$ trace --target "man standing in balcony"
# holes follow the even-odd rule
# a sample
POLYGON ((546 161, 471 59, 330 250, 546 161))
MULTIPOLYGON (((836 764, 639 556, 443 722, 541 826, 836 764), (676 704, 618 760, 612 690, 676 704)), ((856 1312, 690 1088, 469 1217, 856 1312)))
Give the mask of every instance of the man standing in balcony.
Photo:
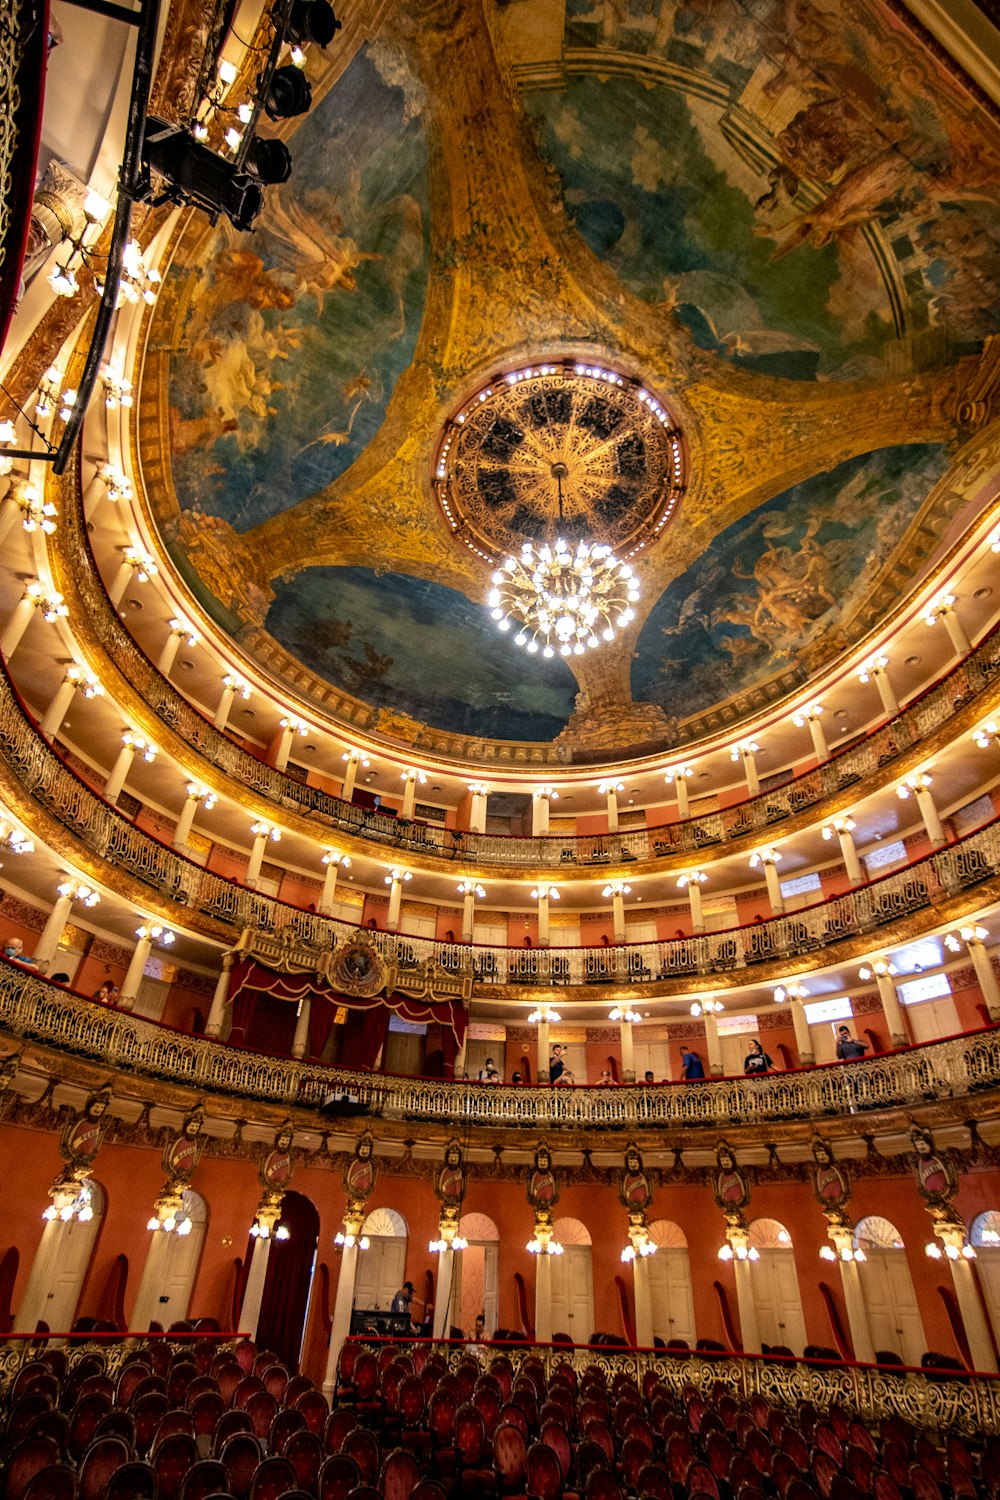
POLYGON ((836 1048, 837 1058, 841 1060, 856 1060, 862 1058, 868 1049, 868 1043, 852 1037, 846 1025, 841 1025, 838 1029, 838 1038, 836 1048))
POLYGON ((680 1050, 681 1072, 684 1081, 704 1080, 706 1075, 703 1062, 699 1054, 695 1051, 682 1046, 680 1050))

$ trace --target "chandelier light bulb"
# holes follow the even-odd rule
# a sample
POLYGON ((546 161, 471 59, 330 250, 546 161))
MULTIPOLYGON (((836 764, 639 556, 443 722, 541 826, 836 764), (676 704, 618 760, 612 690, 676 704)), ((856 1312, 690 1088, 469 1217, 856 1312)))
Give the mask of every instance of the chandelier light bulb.
POLYGON ((534 655, 541 649, 543 657, 581 655, 615 639, 617 632, 632 622, 641 593, 631 567, 618 561, 608 546, 581 540, 574 549, 561 537, 550 543, 524 543, 519 556, 507 556, 491 575, 491 587, 486 600, 492 618, 503 633, 516 626, 515 643, 534 655))

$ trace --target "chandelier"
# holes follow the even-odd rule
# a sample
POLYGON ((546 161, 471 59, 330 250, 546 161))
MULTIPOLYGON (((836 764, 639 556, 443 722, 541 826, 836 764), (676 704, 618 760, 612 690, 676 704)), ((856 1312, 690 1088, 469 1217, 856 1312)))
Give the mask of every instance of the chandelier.
MULTIPOLYGON (((514 643, 544 657, 580 655, 616 638, 616 632, 636 618, 632 605, 640 599, 639 588, 630 565, 619 561, 609 545, 581 540, 573 547, 562 538, 537 544, 526 540, 519 555, 508 555, 492 576, 493 587, 487 598, 492 617, 504 633, 516 628, 514 643)), ((563 521, 562 483, 569 471, 563 462, 553 463, 550 471, 557 484, 559 523, 563 521)))

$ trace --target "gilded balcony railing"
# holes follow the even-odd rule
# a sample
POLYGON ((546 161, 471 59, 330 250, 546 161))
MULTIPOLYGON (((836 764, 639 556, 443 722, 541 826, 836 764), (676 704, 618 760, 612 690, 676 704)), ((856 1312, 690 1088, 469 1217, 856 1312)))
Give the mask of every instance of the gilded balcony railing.
POLYGON ((859 1061, 750 1078, 734 1077, 688 1083, 575 1088, 511 1086, 412 1078, 333 1068, 310 1061, 276 1057, 175 1030, 53 987, 41 977, 0 958, 0 1031, 10 1039, 31 1041, 130 1075, 166 1081, 211 1093, 316 1109, 330 1098, 346 1098, 369 1115, 394 1120, 532 1130, 554 1128, 670 1131, 696 1127, 720 1130, 737 1121, 744 1126, 845 1115, 876 1109, 910 1109, 929 1100, 967 1097, 983 1089, 1000 1085, 1000 1030, 991 1029, 859 1061))
POLYGON ((663 826, 584 836, 554 835, 528 837, 462 832, 365 810, 264 764, 217 729, 159 673, 125 628, 110 601, 95 565, 80 506, 65 506, 66 519, 60 533, 73 559, 73 583, 85 608, 87 621, 127 688, 138 693, 150 710, 216 770, 270 803, 310 817, 316 828, 351 835, 401 851, 462 859, 473 864, 544 868, 605 866, 672 855, 690 856, 774 827, 886 767, 945 723, 958 708, 985 691, 1000 675, 1000 625, 963 662, 897 716, 858 744, 832 756, 824 765, 765 789, 760 795, 720 810, 663 826))
MULTIPOLYGON (((1000 867, 1000 822, 999 818, 936 853, 841 896, 759 924, 682 938, 608 947, 514 948, 448 943, 416 936, 365 931, 387 962, 396 965, 404 989, 407 974, 432 965, 457 979, 470 977, 478 986, 631 986, 674 979, 703 980, 707 989, 713 975, 795 957, 877 929, 902 917, 924 910, 991 877, 1000 867)), ((144 832, 104 801, 58 758, 27 716, 4 673, 0 672, 0 755, 24 791, 90 853, 148 887, 231 930, 233 944, 245 928, 266 932, 291 931, 301 946, 327 951, 357 934, 357 926, 299 908, 210 872, 144 832)))

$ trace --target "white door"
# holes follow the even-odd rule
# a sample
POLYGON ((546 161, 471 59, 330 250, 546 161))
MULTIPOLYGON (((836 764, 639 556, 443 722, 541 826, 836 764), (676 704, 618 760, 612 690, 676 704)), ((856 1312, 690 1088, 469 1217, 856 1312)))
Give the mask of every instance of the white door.
MULTIPOLYGON (((393 1297, 404 1281, 408 1240, 402 1237, 371 1236, 369 1250, 360 1253, 358 1258, 353 1307, 362 1310, 389 1310, 393 1297)), ((423 1309, 414 1309, 421 1314, 423 1309)))
POLYGON ((634 1048, 636 1081, 642 1082, 646 1071, 651 1069, 657 1082, 672 1077, 669 1042, 642 1043, 636 1042, 634 1048))
POLYGON ((906 1007, 915 1042, 928 1042, 939 1038, 957 1035, 962 1030, 954 1000, 950 995, 925 1001, 906 1007))
POLYGON ((762 1343, 785 1346, 800 1354, 807 1342, 793 1250, 789 1248, 766 1248, 759 1251, 759 1260, 750 1262, 751 1281, 757 1313, 758 1329, 762 1343))
POLYGON ((160 1019, 164 1010, 170 985, 168 981, 151 977, 145 976, 140 981, 133 1007, 133 1014, 156 1021, 160 1019))
POLYGON ((594 1312, 592 1258, 591 1245, 565 1245, 563 1256, 551 1257, 551 1296, 553 1332, 567 1333, 574 1343, 586 1344, 594 1330, 594 1312))
POLYGON ((647 1265, 652 1312, 653 1334, 667 1342, 672 1339, 684 1339, 693 1349, 697 1339, 688 1249, 684 1248, 668 1248, 660 1247, 655 1254, 647 1259, 647 1265))
POLYGON ((867 1308, 874 1351, 889 1350, 901 1356, 907 1365, 919 1365, 921 1357, 927 1346, 905 1252, 901 1249, 873 1247, 865 1250, 866 1260, 859 1267, 859 1277, 867 1308))
POLYGON ((105 1199, 101 1186, 88 1179, 93 1217, 89 1222, 55 1219, 46 1223, 14 1325, 14 1332, 34 1332, 39 1321, 45 1322, 53 1333, 71 1330, 103 1215, 105 1199))
POLYGON ((463 1329, 468 1337, 472 1337, 476 1319, 481 1312, 485 1315, 485 1334, 491 1337, 497 1327, 499 1246, 497 1241, 470 1241, 467 1249, 455 1255, 451 1313, 451 1321, 463 1329))
POLYGON ((159 1231, 151 1232, 147 1258, 129 1325, 131 1329, 145 1332, 153 1321, 159 1322, 165 1330, 173 1323, 187 1317, 207 1226, 207 1210, 203 1199, 196 1193, 190 1191, 183 1193, 184 1211, 191 1221, 193 1229, 186 1235, 159 1231))
POLYGON ((830 1023, 822 1022, 809 1028, 816 1064, 830 1063, 837 1060, 836 1051, 837 1039, 836 1028, 840 1023, 830 1023))

